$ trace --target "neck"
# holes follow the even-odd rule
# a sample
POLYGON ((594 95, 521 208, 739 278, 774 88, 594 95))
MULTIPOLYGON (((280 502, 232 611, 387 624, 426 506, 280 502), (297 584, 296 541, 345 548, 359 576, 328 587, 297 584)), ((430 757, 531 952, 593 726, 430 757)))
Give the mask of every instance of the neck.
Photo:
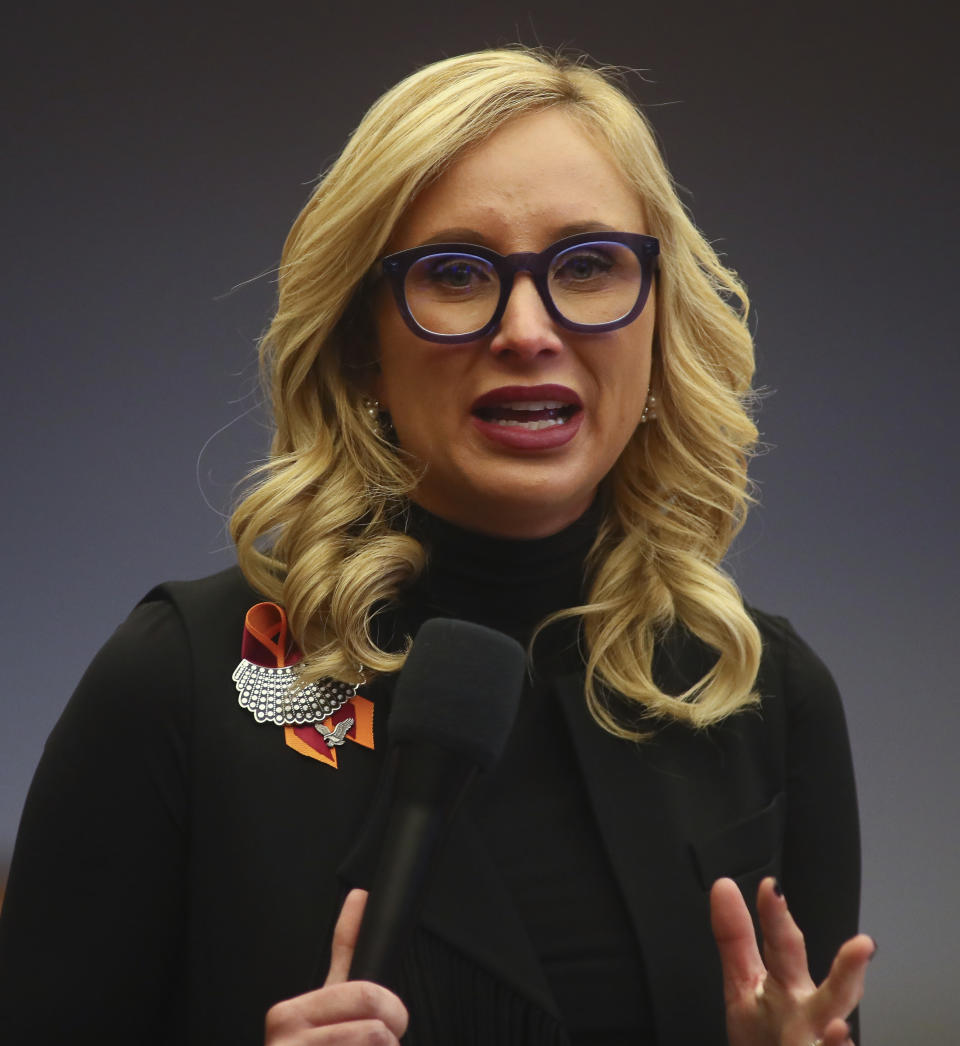
POLYGON ((602 511, 597 501, 582 516, 567 527, 547 537, 516 539, 470 531, 425 511, 420 505, 411 505, 408 531, 424 545, 428 558, 427 568, 411 595, 421 620, 431 616, 457 617, 500 629, 526 644, 537 624, 554 611, 580 604, 584 599, 584 563, 595 539, 602 511))
POLYGON ((596 492, 589 498, 545 509, 543 503, 526 499, 491 506, 486 499, 479 505, 458 503, 450 504, 430 497, 428 492, 419 489, 414 496, 414 504, 427 513, 463 530, 490 537, 524 541, 550 537, 573 525, 588 512, 596 497, 596 492))

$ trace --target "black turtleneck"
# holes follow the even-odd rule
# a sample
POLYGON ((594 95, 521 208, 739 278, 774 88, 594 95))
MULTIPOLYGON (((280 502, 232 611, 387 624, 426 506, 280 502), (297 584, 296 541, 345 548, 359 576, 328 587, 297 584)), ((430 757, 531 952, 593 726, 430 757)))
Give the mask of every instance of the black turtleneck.
POLYGON ((423 544, 428 556, 427 569, 404 602, 415 615, 457 617, 498 629, 526 645, 535 626, 551 612, 582 602, 584 562, 594 540, 601 515, 597 502, 582 517, 563 530, 547 537, 527 540, 495 537, 462 529, 412 505, 408 531, 423 544))
MULTIPOLYGON (((514 899, 544 969, 572 1043, 598 1045, 654 1043, 642 959, 592 811, 574 747, 554 691, 556 676, 581 670, 576 620, 552 624, 538 637, 533 650, 533 671, 521 699, 516 725, 496 770, 473 791, 471 811, 514 899)), ((531 540, 504 539, 469 532, 413 507, 408 529, 427 549, 428 568, 404 600, 403 625, 412 632, 429 616, 457 617, 500 629, 526 645, 536 625, 553 611, 583 602, 584 562, 595 538, 601 511, 596 503, 584 516, 558 534, 531 540)))

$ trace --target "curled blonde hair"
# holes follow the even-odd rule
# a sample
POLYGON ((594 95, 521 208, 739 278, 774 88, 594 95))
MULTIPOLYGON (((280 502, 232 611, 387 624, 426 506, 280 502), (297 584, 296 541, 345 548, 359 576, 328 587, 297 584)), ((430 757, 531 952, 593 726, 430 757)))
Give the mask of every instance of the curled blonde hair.
POLYGON ((559 105, 580 123, 613 158, 644 204, 650 233, 661 242, 661 268, 656 287, 657 329, 651 384, 657 396, 657 423, 638 427, 604 484, 604 519, 589 558, 589 602, 551 617, 581 617, 586 648, 586 700, 595 719, 617 737, 644 737, 616 694, 643 717, 678 720, 700 728, 750 704, 761 651, 760 635, 720 562, 743 521, 749 500, 745 466, 758 434, 748 414, 754 365, 745 291, 691 222, 678 196, 647 121, 616 84, 617 73, 547 53, 519 48, 466 54, 425 67, 387 92, 370 109, 295 221, 282 252, 277 312, 261 343, 261 368, 270 392, 276 427, 269 459, 233 515, 231 527, 241 567, 253 586, 284 605, 303 652, 301 679, 356 679, 359 664, 370 674, 397 672, 407 654, 381 650, 372 639, 371 620, 423 569, 424 549, 402 528, 402 516, 419 476, 408 460, 377 433, 366 413, 363 376, 370 361, 369 274, 405 209, 461 152, 520 115, 559 105), (718 653, 712 669, 683 694, 667 694, 652 678, 655 641, 678 623, 718 653))

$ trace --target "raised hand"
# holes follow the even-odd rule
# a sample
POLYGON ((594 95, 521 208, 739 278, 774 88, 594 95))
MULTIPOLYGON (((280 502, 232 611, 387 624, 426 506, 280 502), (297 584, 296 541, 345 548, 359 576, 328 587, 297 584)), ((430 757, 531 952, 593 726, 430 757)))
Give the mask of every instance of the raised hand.
POLYGON ((369 981, 348 981, 347 978, 367 897, 366 891, 354 889, 346 897, 334 931, 329 972, 322 988, 276 1004, 267 1012, 265 1046, 346 1046, 363 1043, 367 1046, 397 1046, 407 1027, 408 1014, 401 1000, 386 988, 369 981))
POLYGON ((711 891, 711 923, 722 963, 729 1046, 851 1046, 850 1029, 846 1020, 862 997, 866 967, 877 947, 871 937, 861 934, 845 942, 837 953, 828 976, 818 988, 809 975, 803 936, 788 910, 787 903, 774 879, 766 878, 759 886, 757 904, 763 940, 763 958, 759 952, 750 914, 737 885, 730 879, 718 879, 711 891))

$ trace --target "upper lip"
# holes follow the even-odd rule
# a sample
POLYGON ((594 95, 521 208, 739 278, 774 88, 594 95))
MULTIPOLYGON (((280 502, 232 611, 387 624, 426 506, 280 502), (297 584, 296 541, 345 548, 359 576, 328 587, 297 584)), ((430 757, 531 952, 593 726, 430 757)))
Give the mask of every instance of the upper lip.
POLYGON ((514 403, 523 403, 553 401, 563 404, 582 408, 583 404, 578 394, 570 388, 555 384, 543 384, 534 386, 505 386, 494 389, 478 397, 471 406, 472 411, 486 407, 502 406, 514 403))

